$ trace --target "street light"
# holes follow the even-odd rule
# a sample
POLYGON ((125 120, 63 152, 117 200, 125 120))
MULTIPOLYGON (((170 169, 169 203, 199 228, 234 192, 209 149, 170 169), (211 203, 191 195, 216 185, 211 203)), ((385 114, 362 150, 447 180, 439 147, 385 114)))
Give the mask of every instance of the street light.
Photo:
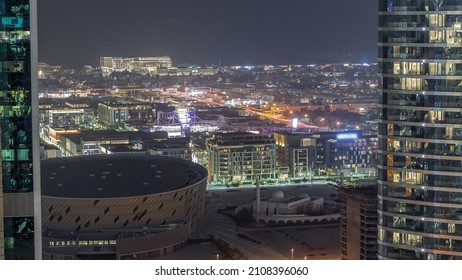
POLYGON ((337 121, 337 131, 339 131, 339 127, 340 123, 341 122, 337 121))
POLYGON ((216 257, 216 259, 219 260, 219 254, 217 252, 216 257))
POLYGON ((294 257, 294 250, 292 247, 291 252, 291 258, 293 261, 294 257))

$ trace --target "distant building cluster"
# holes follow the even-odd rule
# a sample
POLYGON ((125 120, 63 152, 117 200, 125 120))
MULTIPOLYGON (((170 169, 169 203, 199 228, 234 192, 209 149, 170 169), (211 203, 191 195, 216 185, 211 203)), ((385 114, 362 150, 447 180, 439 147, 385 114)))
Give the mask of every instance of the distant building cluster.
MULTIPOLYGON (((174 252, 185 246, 200 227, 203 218, 207 184, 238 186, 261 180, 265 183, 295 180, 306 182, 316 176, 367 174, 373 172, 378 139, 376 133, 369 131, 378 109, 375 100, 379 96, 376 66, 360 64, 227 66, 207 67, 186 64, 174 66, 169 56, 149 57, 101 57, 99 66, 84 65, 78 70, 37 62, 36 25, 36 1, 19 1, 3 1, 2 29, 3 59, 0 69, 3 73, 0 118, 2 125, 2 182, 0 192, 0 259, 151 259, 174 252)), ((253 207, 262 220, 270 216, 273 222, 289 224, 322 221, 338 221, 338 215, 327 215, 321 218, 300 217, 323 212, 325 204, 322 198, 313 198, 307 195, 289 196, 279 190, 261 200, 259 190, 257 204, 253 207)), ((460 116, 429 112, 428 117, 420 113, 420 119, 428 119, 441 126, 443 121, 460 116)), ((415 245, 423 240, 402 235, 391 237, 402 245, 415 245)), ((387 246, 392 232, 383 226, 378 232, 383 246, 387 246)), ((411 73, 409 65, 400 65, 391 76, 411 73)), ((406 162, 406 168, 428 168, 426 162, 406 162)), ((407 79, 398 89, 422 90, 407 79)), ((391 169, 403 162, 396 158, 387 160, 391 169)), ((418 118, 412 111, 400 116, 414 121, 418 118)), ((388 172, 389 181, 398 182, 401 177, 388 172)), ((389 122, 403 121, 392 117, 397 112, 389 111, 389 122)), ((458 242, 445 242, 449 249, 458 248, 458 242)), ((390 249, 380 253, 391 258, 396 253, 390 249)), ((383 211, 393 211, 391 203, 385 204, 383 211)), ((401 131, 399 137, 406 137, 411 132, 401 131)), ((449 223, 450 234, 458 227, 449 223)), ((437 84, 428 83, 429 88, 437 90, 437 84)), ((389 104, 393 107, 416 104, 389 104)), ((417 198, 428 197, 422 192, 417 198)), ((397 153, 397 141, 392 148, 397 153)), ((430 249, 442 249, 440 244, 430 249)))
MULTIPOLYGON (((346 177, 361 174, 371 176, 375 176, 376 153, 378 141, 376 132, 365 130, 354 130, 331 132, 282 131, 269 135, 247 132, 220 132, 220 128, 229 124, 198 123, 192 124, 190 119, 196 117, 186 110, 176 108, 165 103, 134 103, 130 104, 110 103, 98 103, 97 116, 94 109, 85 104, 67 103, 60 106, 42 106, 40 113, 42 139, 58 147, 61 155, 68 156, 126 153, 140 153, 169 156, 202 162, 209 170, 208 182, 215 183, 237 185, 255 182, 257 175, 263 180, 270 182, 277 179, 298 178, 302 180, 309 180, 315 176, 343 173, 346 177), (85 129, 84 125, 96 120, 107 129, 85 129), (204 134, 199 142, 195 142, 191 136, 204 134), (207 132, 194 132, 202 126, 207 132), (119 128, 124 131, 114 131, 119 128)), ((57 154, 51 149, 46 155, 57 154)))
POLYGON ((129 124, 135 125, 134 122, 141 121, 144 123, 151 123, 155 121, 159 118, 163 118, 167 119, 172 117, 175 107, 165 103, 140 103, 123 104, 117 103, 98 103, 98 120, 102 123, 111 126, 129 124))
MULTIPOLYGON (((40 111, 41 158, 60 162, 60 157, 76 157, 83 162, 92 161, 96 154, 102 160, 91 164, 103 166, 106 158, 167 156, 170 160, 186 160, 194 170, 195 162, 207 168, 203 183, 212 186, 236 187, 253 184, 260 179, 262 184, 283 183, 303 183, 340 177, 345 180, 375 175, 377 135, 368 123, 377 108, 368 100, 375 98, 374 77, 371 68, 359 65, 344 65, 237 68, 220 67, 220 74, 212 77, 206 75, 217 73, 218 69, 189 66, 172 67, 170 58, 113 58, 103 57, 99 67, 84 66, 81 70, 71 69, 64 70, 43 64, 43 74, 40 111), (355 75, 359 73, 355 82, 347 82, 347 77, 355 75), (313 84, 302 84, 309 79, 313 84)), ((47 201, 46 228, 43 239, 45 258, 73 259, 108 258, 154 258, 176 251, 187 244, 195 219, 151 221, 144 227, 136 222, 144 219, 144 211, 135 210, 132 218, 117 219, 117 234, 95 234, 96 228, 115 209, 108 205, 85 218, 69 216, 82 202, 80 197, 68 197, 71 210, 54 205, 63 198, 56 196, 47 201), (147 253, 139 249, 142 234, 150 243, 147 253), (69 221, 68 228, 59 228, 69 221)), ((258 199, 257 223, 296 225, 339 221, 338 207, 335 203, 307 195, 292 195, 276 192, 271 196, 258 199)), ((80 177, 101 180, 98 189, 112 179, 113 171, 102 169, 101 174, 93 172, 80 177)), ((117 203, 109 196, 94 198, 96 206, 117 203)), ((154 205, 161 208, 164 196, 172 195, 168 192, 157 195, 154 205)), ((48 185, 57 176, 60 172, 52 171, 45 178, 48 185)), ((183 203, 189 197, 179 195, 172 200, 183 203)), ((64 172, 72 165, 59 163, 64 172)), ((154 174, 155 178, 163 177, 163 172, 154 174)), ((202 193, 189 200, 199 199, 202 193)))
POLYGON ((209 182, 236 185, 255 182, 257 176, 264 181, 270 181, 283 178, 299 178, 307 181, 315 175, 338 174, 342 173, 346 176, 361 175, 375 176, 375 160, 378 141, 376 134, 369 131, 348 131, 346 132, 325 132, 304 134, 284 133, 275 133, 274 137, 270 137, 248 132, 238 132, 226 133, 220 132, 212 133, 206 140, 204 152, 207 156, 206 164, 209 171, 209 182))
POLYGON ((218 69, 211 67, 183 66, 173 67, 171 58, 168 56, 163 56, 159 57, 136 57, 132 58, 112 57, 100 57, 100 67, 107 72, 113 72, 111 71, 121 72, 125 71, 139 73, 148 73, 152 75, 167 76, 176 76, 199 75, 213 75, 217 73, 218 69))
POLYGON ((242 132, 230 133, 214 133, 212 137, 207 140, 207 147, 209 178, 209 182, 219 182, 224 184, 233 183, 255 182, 257 175, 264 181, 282 178, 299 178, 308 180, 315 175, 338 174, 343 173, 347 176, 359 174, 366 174, 372 177, 375 173, 376 153, 378 142, 376 133, 369 131, 345 131, 341 132, 326 132, 306 133, 278 132, 272 137, 266 137, 258 134, 242 132))
POLYGON ((335 202, 341 204, 341 253, 343 259, 403 259, 448 260, 462 259, 462 161, 462 62, 461 0, 431 1, 378 0, 379 35, 378 64, 344 64, 227 66, 207 67, 186 64, 174 66, 170 57, 101 57, 98 67, 85 65, 79 69, 69 69, 38 62, 36 4, 33 0, 4 0, 1 5, 0 41, 2 45, 0 107, 1 136, 0 233, 0 259, 151 259, 171 253, 184 247, 199 228, 203 218, 207 185, 235 187, 256 183, 256 201, 240 207, 252 207, 257 223, 293 225, 339 221, 340 215, 330 213, 323 198, 314 198, 306 194, 291 196, 279 190, 264 198, 260 197, 260 183, 300 183, 339 180, 339 198, 335 202), (376 185, 361 188, 359 176, 373 178, 376 185), (307 217, 324 211, 323 216, 307 217))
POLYGON ((38 66, 38 78, 41 79, 45 79, 53 77, 53 75, 56 75, 61 70, 62 66, 52 66, 46 63, 39 63, 38 66))
POLYGON ((137 57, 133 58, 111 57, 100 57, 100 68, 107 68, 113 71, 124 71, 147 72, 155 72, 159 68, 165 67, 167 68, 172 66, 172 59, 168 56, 163 56, 159 57, 137 57))

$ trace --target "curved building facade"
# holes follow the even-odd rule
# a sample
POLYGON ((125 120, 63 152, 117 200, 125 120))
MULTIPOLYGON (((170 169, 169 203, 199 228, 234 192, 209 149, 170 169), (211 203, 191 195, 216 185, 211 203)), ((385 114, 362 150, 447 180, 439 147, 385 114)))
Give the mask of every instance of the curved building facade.
POLYGON ((203 219, 204 210, 207 170, 201 166, 188 161, 168 157, 137 155, 113 155, 109 156, 90 156, 54 159, 43 161, 41 166, 42 196, 43 246, 44 259, 66 258, 89 259, 116 259, 131 258, 148 259, 170 253, 184 246, 194 231, 198 229, 203 219))
POLYGON ((462 0, 379 0, 379 66, 381 77, 379 124, 379 156, 378 167, 379 184, 378 195, 379 201, 378 254, 380 259, 462 259, 462 0))

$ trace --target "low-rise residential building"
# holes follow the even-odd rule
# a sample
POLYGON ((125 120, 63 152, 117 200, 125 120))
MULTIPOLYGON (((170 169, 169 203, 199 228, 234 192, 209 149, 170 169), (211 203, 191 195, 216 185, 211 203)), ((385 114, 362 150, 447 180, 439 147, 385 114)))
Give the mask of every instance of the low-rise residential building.
POLYGON ((275 133, 274 136, 276 142, 277 162, 277 168, 289 167, 289 176, 293 177, 306 178, 312 175, 316 167, 316 139, 309 135, 292 133, 288 132, 286 133, 275 133))
POLYGON ((178 158, 186 160, 192 160, 190 137, 184 137, 182 138, 175 138, 163 139, 156 141, 152 141, 149 143, 147 143, 147 147, 149 150, 149 154, 154 155, 158 155, 171 157, 178 158))
POLYGON ((42 127, 48 125, 56 127, 75 126, 79 126, 89 124, 94 120, 95 114, 95 110, 87 105, 85 104, 80 104, 80 106, 73 104, 62 104, 64 105, 50 106, 44 106, 39 109, 39 113, 40 123, 42 127))
POLYGON ((172 157, 187 160, 191 160, 191 155, 190 140, 187 136, 183 138, 152 139, 137 140, 122 144, 100 144, 99 147, 100 153, 105 154, 118 154, 127 153, 131 154, 136 153, 172 157))
POLYGON ((128 121, 129 119, 129 112, 127 104, 114 104, 100 103, 98 106, 98 119, 101 123, 114 126, 115 125, 121 125, 124 121, 128 121))
POLYGON ((165 103, 133 103, 129 104, 115 103, 100 103, 98 106, 98 118, 101 123, 112 126, 122 126, 126 122, 142 121, 143 122, 153 122, 160 118, 161 119, 169 120, 174 117, 175 107, 165 103))
POLYGON ((257 176, 262 179, 271 179, 275 178, 275 163, 276 159, 275 146, 275 139, 253 133, 243 132, 245 133, 238 132, 236 133, 215 133, 212 138, 207 139, 207 150, 208 158, 209 182, 216 182, 225 183, 232 182, 255 181, 257 176))
MULTIPOLYGON (((75 134, 71 134, 61 135, 59 145, 65 156, 93 155, 94 154, 111 154, 109 146, 101 146, 104 145, 141 145, 141 143, 158 139, 167 139, 167 132, 155 132, 151 133, 139 132, 121 132, 113 130, 83 130, 75 134)), ((134 146, 133 150, 136 151, 140 150, 138 146, 134 146)))

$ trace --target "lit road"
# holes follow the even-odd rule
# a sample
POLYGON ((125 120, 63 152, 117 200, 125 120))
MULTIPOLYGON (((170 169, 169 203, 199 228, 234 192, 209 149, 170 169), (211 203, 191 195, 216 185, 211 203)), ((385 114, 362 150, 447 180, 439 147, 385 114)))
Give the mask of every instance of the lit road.
MULTIPOLYGON (((250 108, 249 106, 239 105, 234 105, 235 108, 239 109, 244 110, 249 113, 256 115, 263 119, 267 119, 277 124, 284 124, 290 127, 292 126, 292 119, 286 117, 281 115, 274 115, 270 113, 266 113, 256 109, 250 108)), ((188 100, 200 102, 215 106, 226 106, 225 102, 219 102, 205 98, 200 98, 189 96, 184 92, 176 94, 175 95, 168 92, 162 92, 163 95, 175 98, 176 97, 181 97, 188 100)), ((124 95, 131 91, 137 90, 144 92, 149 92, 149 90, 145 88, 118 88, 118 94, 124 95)), ((312 129, 317 129, 320 127, 299 122, 297 128, 312 129)))
MULTIPOLYGON (((262 112, 258 110, 252 109, 248 107, 239 105, 234 106, 240 109, 244 109, 249 113, 257 115, 262 118, 271 120, 276 123, 283 123, 289 126, 292 126, 292 120, 287 118, 283 116, 276 116, 268 113, 262 112)), ((319 127, 298 122, 298 128, 309 128, 314 129, 319 128, 319 127)))
MULTIPOLYGON (((277 124, 284 124, 290 127, 292 126, 292 120, 284 116, 278 115, 274 115, 270 113, 266 113, 256 109, 251 108, 248 106, 238 105, 233 106, 238 109, 244 110, 249 113, 256 115, 263 119, 267 119, 277 124)), ((225 102, 219 102, 204 98, 203 99, 186 95, 188 94, 182 94, 182 97, 189 100, 206 103, 206 104, 216 106, 226 106, 225 102)), ((298 122, 298 128, 315 129, 319 128, 319 127, 298 122)), ((172 95, 166 94, 170 96, 172 95)))

